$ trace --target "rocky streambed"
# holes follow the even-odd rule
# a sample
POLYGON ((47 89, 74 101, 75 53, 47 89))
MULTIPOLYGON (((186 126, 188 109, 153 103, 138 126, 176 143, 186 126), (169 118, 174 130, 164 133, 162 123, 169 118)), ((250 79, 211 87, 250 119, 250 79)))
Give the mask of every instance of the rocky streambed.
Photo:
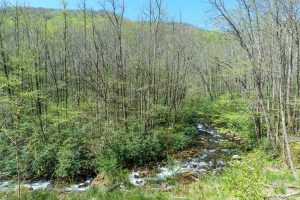
MULTIPOLYGON (((230 153, 231 149, 223 148, 220 144, 223 142, 228 142, 228 139, 225 138, 216 131, 201 124, 197 125, 198 133, 198 137, 193 142, 189 149, 186 149, 171 156, 175 158, 171 165, 165 165, 157 166, 154 170, 148 171, 144 169, 134 169, 129 176, 129 182, 134 185, 141 187, 157 181, 162 182, 171 177, 179 177, 191 180, 197 179, 202 175, 208 173, 218 173, 227 166, 226 162, 223 159, 225 155, 230 153)), ((25 190, 46 190, 62 192, 72 192, 70 191, 80 192, 85 191, 92 186, 93 178, 90 178, 85 181, 77 183, 61 186, 57 186, 54 184, 55 180, 41 180, 29 182, 21 182, 21 188, 25 190)), ((0 190, 17 190, 18 186, 17 182, 2 179, 0 178, 0 190)), ((238 159, 237 155, 232 158, 238 159)))
MULTIPOLYGON (((23 190, 45 190, 61 192, 73 192, 71 191, 77 192, 81 192, 85 191, 89 188, 91 184, 93 179, 92 178, 85 181, 79 183, 67 184, 63 185, 65 186, 57 186, 54 184, 54 180, 40 180, 28 182, 22 182, 19 187, 23 190)), ((17 190, 19 186, 15 181, 9 180, 0 180, 0 190, 4 191, 13 190, 17 190)))
MULTIPOLYGON (((216 131, 203 125, 202 123, 197 126, 199 136, 196 138, 191 147, 178 153, 174 155, 175 160, 173 165, 169 166, 161 166, 157 168, 156 173, 148 174, 141 170, 133 170, 129 177, 130 183, 136 186, 145 186, 148 182, 163 181, 171 177, 177 177, 186 178, 192 180, 197 180, 200 176, 210 172, 214 173, 218 173, 227 166, 226 162, 222 159, 226 156, 225 155, 230 153, 232 149, 224 148, 220 144, 230 141, 216 131)), ((235 155, 232 159, 239 159, 239 155, 235 155)))

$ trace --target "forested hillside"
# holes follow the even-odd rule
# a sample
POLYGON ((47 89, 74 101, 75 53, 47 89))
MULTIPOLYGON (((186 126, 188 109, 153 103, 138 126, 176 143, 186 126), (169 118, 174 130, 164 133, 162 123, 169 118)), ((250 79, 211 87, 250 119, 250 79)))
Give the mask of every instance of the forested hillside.
MULTIPOLYGON (((90 9, 85 0, 80 0, 78 10, 69 9, 65 0, 60 10, 26 7, 1 0, 0 13, 0 176, 14 178, 19 184, 18 199, 21 195, 21 181, 48 179, 72 182, 100 175, 114 183, 126 183, 129 171, 141 168, 149 168, 174 160, 172 156, 191 148, 206 148, 205 143, 198 147, 199 132, 211 132, 198 123, 217 129, 222 135, 213 135, 213 139, 219 137, 218 150, 230 150, 235 154, 246 154, 242 162, 228 164, 228 171, 218 173, 221 178, 205 179, 225 184, 216 190, 224 192, 219 197, 200 192, 196 198, 194 190, 182 196, 193 199, 221 199, 233 197, 237 199, 264 199, 267 195, 263 189, 268 182, 268 177, 261 178, 258 183, 240 188, 249 181, 256 183, 254 177, 264 177, 263 171, 273 158, 284 171, 282 177, 289 177, 291 184, 298 184, 299 155, 299 143, 293 143, 291 148, 290 138, 299 142, 300 116, 300 62, 299 1, 251 0, 238 0, 237 8, 229 9, 222 0, 209 0, 218 29, 214 31, 203 30, 182 22, 172 20, 164 10, 164 5, 160 0, 150 1, 141 12, 141 20, 134 22, 124 18, 125 6, 122 1, 112 0, 99 2, 99 11, 90 9), (254 162, 258 165, 248 172, 248 166, 254 162), (253 193, 253 198, 246 195, 253 193)), ((231 159, 240 160, 240 156, 234 155, 231 159)), ((126 199, 143 198, 122 196, 126 199)), ((199 186, 201 191, 208 186, 199 186)), ((224 165, 218 160, 218 165, 224 165)))
MULTIPOLYGON (((16 174, 18 169, 22 177, 52 176, 73 178, 95 173, 102 162, 117 162, 117 165, 126 166, 142 165, 162 158, 165 151, 180 149, 187 145, 190 135, 184 134, 191 129, 180 124, 194 117, 183 108, 187 101, 188 89, 195 86, 198 80, 197 74, 202 66, 209 66, 201 51, 202 45, 209 46, 223 40, 221 34, 202 31, 188 25, 172 22, 165 22, 160 9, 160 4, 152 6, 148 12, 150 17, 147 21, 133 22, 123 19, 121 5, 112 5, 112 12, 104 10, 99 12, 89 11, 83 1, 80 12, 69 10, 65 7, 61 10, 34 9, 23 7, 12 7, 2 4, 1 15, 1 61, 2 65, 1 76, 1 123, 2 127, 1 142, 1 168, 5 173, 16 174)), ((202 72, 203 79, 211 78, 202 72)))

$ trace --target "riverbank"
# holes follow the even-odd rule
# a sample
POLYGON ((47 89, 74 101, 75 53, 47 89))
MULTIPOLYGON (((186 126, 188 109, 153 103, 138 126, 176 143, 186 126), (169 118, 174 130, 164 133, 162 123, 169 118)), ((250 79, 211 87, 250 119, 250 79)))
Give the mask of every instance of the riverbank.
MULTIPOLYGON (((264 199, 273 199, 296 198, 299 192, 300 182, 295 182, 290 171, 286 166, 281 157, 275 158, 266 152, 264 144, 261 144, 259 149, 251 151, 242 151, 236 148, 237 144, 222 136, 215 131, 199 124, 199 138, 193 142, 193 146, 173 155, 174 160, 170 165, 163 166, 142 175, 141 171, 145 171, 145 168, 130 172, 128 181, 132 183, 120 184, 114 187, 91 187, 89 182, 86 186, 84 183, 74 184, 61 189, 53 190, 49 189, 49 185, 45 188, 40 188, 34 191, 22 186, 22 199, 49 199, 54 200, 58 199, 67 200, 72 199, 76 200, 87 199, 151 199, 210 199, 215 200, 222 199, 251 199, 255 200, 264 199), (238 159, 233 155, 239 155, 238 159)), ((16 191, 0 191, 0 199, 17 199, 16 191)), ((300 144, 296 139, 292 143, 292 150, 296 154, 300 144)), ((299 164, 299 158, 295 155, 295 162, 299 164)))
MULTIPOLYGON (((197 129, 198 132, 193 141, 191 141, 189 146, 180 151, 170 152, 166 161, 159 162, 149 168, 147 166, 135 168, 132 168, 128 176, 124 170, 126 178, 121 182, 110 182, 109 178, 106 173, 101 173, 95 178, 89 178, 85 181, 70 184, 66 183, 61 184, 58 180, 53 179, 49 180, 44 179, 24 182, 21 183, 21 188, 28 190, 45 190, 57 192, 80 192, 85 191, 92 186, 99 187, 114 187, 117 185, 132 185, 140 187, 157 189, 170 190, 174 187, 174 183, 170 185, 169 180, 173 178, 173 182, 189 183, 208 173, 219 173, 227 166, 226 161, 235 150, 231 147, 225 146, 223 145, 232 142, 232 138, 226 138, 214 130, 202 124, 198 124, 197 129)), ((0 190, 4 191, 13 190, 18 190, 18 184, 12 180, 0 180, 0 190)))
MULTIPOLYGON (((293 180, 292 175, 281 159, 274 159, 259 149, 254 151, 248 152, 241 155, 241 160, 231 160, 228 167, 220 174, 208 173, 200 179, 190 184, 176 183, 171 191, 154 190, 153 188, 127 187, 119 187, 112 190, 91 188, 84 192, 52 192, 43 190, 35 191, 22 191, 22 199, 32 199, 69 200, 96 199, 119 200, 128 199, 133 200, 148 199, 146 200, 159 199, 207 199, 211 200, 236 199, 258 200, 263 199, 297 199, 299 191, 300 183, 293 180)), ((1 199, 17 199, 16 193, 0 192, 1 199)))

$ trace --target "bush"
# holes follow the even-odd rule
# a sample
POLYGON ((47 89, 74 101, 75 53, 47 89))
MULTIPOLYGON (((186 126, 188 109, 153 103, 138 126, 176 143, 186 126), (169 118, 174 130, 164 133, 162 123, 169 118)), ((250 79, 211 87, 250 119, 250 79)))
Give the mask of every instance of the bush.
POLYGON ((177 131, 175 127, 171 127, 167 129, 159 129, 155 130, 156 133, 159 137, 160 142, 163 147, 164 150, 167 151, 174 151, 181 150, 189 144, 191 138, 185 134, 184 129, 183 127, 180 128, 179 129, 177 125, 177 131))
POLYGON ((81 176, 87 176, 93 169, 94 163, 93 157, 87 146, 86 141, 84 134, 79 131, 74 131, 76 132, 71 132, 69 137, 65 140, 58 152, 57 157, 58 163, 56 167, 55 173, 57 177, 64 178, 70 177, 73 178, 81 176))
POLYGON ((179 110, 177 117, 180 122, 184 124, 188 124, 191 125, 196 126, 199 119, 199 117, 197 111, 197 107, 196 109, 193 105, 187 104, 189 105, 182 106, 179 110))
POLYGON ((31 140, 29 144, 25 146, 24 151, 24 158, 23 158, 25 165, 25 170, 24 175, 31 176, 39 177, 44 176, 51 175, 55 173, 55 167, 57 163, 57 159, 58 145, 56 144, 47 143, 35 142, 35 140, 31 140))
POLYGON ((153 107, 153 108, 149 113, 149 118, 153 121, 153 125, 154 127, 167 126, 169 122, 169 115, 170 111, 168 107, 161 105, 157 105, 153 107))
POLYGON ((121 179, 123 178, 121 173, 122 171, 118 162, 118 160, 114 152, 106 151, 104 155, 98 156, 96 161, 98 170, 96 171, 101 172, 106 172, 112 180, 121 179))
POLYGON ((132 130, 127 133, 120 131, 114 133, 114 141, 110 141, 112 142, 111 148, 118 161, 122 166, 126 166, 128 167, 137 165, 141 165, 146 163, 160 159, 161 154, 163 150, 159 139, 156 134, 146 134, 142 132, 132 130))
POLYGON ((0 172, 10 175, 13 175, 17 173, 16 171, 16 167, 15 154, 14 148, 11 144, 11 142, 8 138, 1 134, 0 135, 0 172))
POLYGON ((176 150, 181 150, 186 147, 189 142, 190 142, 190 138, 185 135, 185 134, 181 132, 179 133, 174 133, 169 136, 170 139, 169 140, 170 144, 169 149, 171 150, 178 151, 176 150))
POLYGON ((181 150, 189 144, 192 136, 196 133, 197 129, 192 127, 179 125, 175 127, 163 127, 157 128, 148 132, 144 132, 144 129, 140 129, 137 124, 132 124, 129 128, 129 132, 119 131, 111 131, 113 136, 109 142, 111 143, 103 151, 99 153, 98 158, 98 167, 99 167, 105 170, 114 170, 115 168, 119 168, 139 166, 152 162, 158 161, 165 158, 168 151, 174 151, 181 150), (105 167, 105 163, 111 167, 107 168, 105 167))

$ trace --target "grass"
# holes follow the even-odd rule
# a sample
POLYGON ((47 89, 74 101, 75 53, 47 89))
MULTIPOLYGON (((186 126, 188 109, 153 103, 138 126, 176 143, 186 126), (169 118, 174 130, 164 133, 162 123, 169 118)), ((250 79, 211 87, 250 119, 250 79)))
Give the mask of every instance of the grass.
POLYGON ((256 150, 241 156, 243 157, 241 161, 232 161, 229 168, 224 171, 221 176, 215 175, 210 175, 182 190, 179 186, 174 192, 175 195, 179 197, 186 197, 187 199, 212 200, 224 200, 228 199, 251 200, 257 200, 264 199, 266 196, 286 193, 286 184, 299 185, 300 184, 294 181, 291 173, 280 160, 274 160, 261 150, 256 150), (274 184, 275 182, 276 185, 270 189, 265 186, 274 184))
MULTIPOLYGON (((19 199, 30 200, 58 200, 58 196, 57 194, 53 192, 43 191, 22 191, 21 194, 21 198, 19 199)), ((18 197, 16 192, 15 192, 9 191, 11 192, 0 192, 0 199, 3 200, 18 200, 18 197)))
MULTIPOLYGON (((115 190, 111 192, 104 190, 95 189, 91 189, 86 192, 78 193, 72 192, 74 193, 61 193, 59 194, 54 192, 44 191, 33 191, 23 192, 21 199, 24 200, 88 200, 86 199, 93 200, 164 200, 168 198, 164 194, 157 192, 146 191, 142 191, 139 189, 134 189, 126 191, 119 190, 115 190)), ((18 198, 16 193, 10 192, 0 193, 0 200, 17 200, 18 198)))
POLYGON ((108 192, 104 190, 91 189, 86 193, 82 193, 82 194, 78 196, 78 194, 74 193, 67 196, 66 199, 78 200, 87 199, 93 199, 114 200, 129 200, 127 199, 134 200, 148 200, 161 199, 161 200, 168 199, 161 193, 153 193, 145 191, 141 191, 140 189, 135 189, 128 191, 126 191, 116 190, 112 192, 108 192))
POLYGON ((274 188, 274 192, 277 194, 286 194, 287 190, 286 192, 286 186, 283 184, 281 184, 275 187, 274 188))

